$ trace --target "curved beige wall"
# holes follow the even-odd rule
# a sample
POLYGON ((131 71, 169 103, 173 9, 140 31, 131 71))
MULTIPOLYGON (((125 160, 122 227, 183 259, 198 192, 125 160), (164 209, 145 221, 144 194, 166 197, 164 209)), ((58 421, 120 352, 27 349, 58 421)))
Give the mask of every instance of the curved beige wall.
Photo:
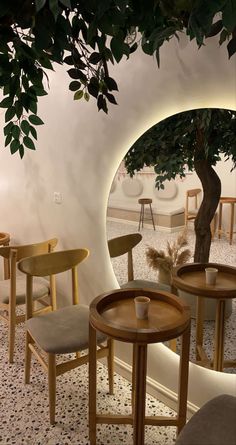
MULTIPOLYGON (((1 231, 9 231, 16 242, 26 242, 37 241, 53 236, 58 236, 61 248, 66 248, 86 246, 92 251, 90 257, 82 266, 80 272, 80 280, 82 300, 88 303, 98 294, 117 285, 110 262, 106 245, 106 205, 112 180, 119 163, 130 146, 145 130, 162 119, 174 113, 194 108, 205 107, 222 107, 236 109, 236 58, 228 61, 226 49, 218 48, 218 43, 211 40, 199 51, 194 44, 188 44, 184 36, 178 45, 174 39, 161 50, 161 67, 159 71, 153 58, 140 54, 134 55, 130 60, 122 62, 115 70, 115 77, 118 82, 120 91, 117 97, 119 106, 110 106, 109 116, 97 111, 94 103, 73 102, 72 95, 68 90, 69 80, 59 67, 56 74, 51 74, 51 88, 50 95, 40 101, 39 114, 46 123, 43 127, 39 127, 39 141, 36 153, 29 151, 22 162, 16 155, 11 157, 8 148, 1 150, 0 202, 1 216, 1 231), (53 202, 53 191, 62 192, 63 203, 59 205, 53 202)), ((189 396, 192 402, 198 405, 218 391, 236 392, 236 376, 225 375, 201 369, 192 365, 189 396)), ((175 392, 176 384, 175 380, 177 356, 161 345, 150 348, 150 362, 149 375, 175 392)), ((119 347, 119 355, 124 361, 128 360, 125 349, 119 347)), ((61 287, 65 292, 68 286, 67 275, 61 281, 61 287)), ((1 118, 4 119, 4 110, 1 110, 1 118)))

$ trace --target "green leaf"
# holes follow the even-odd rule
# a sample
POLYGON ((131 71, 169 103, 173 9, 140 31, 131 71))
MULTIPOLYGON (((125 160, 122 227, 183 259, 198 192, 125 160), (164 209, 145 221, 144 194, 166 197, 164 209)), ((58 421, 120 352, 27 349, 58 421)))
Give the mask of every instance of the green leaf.
POLYGON ((5 114, 5 122, 7 122, 11 120, 15 115, 16 110, 14 106, 13 106, 9 108, 8 108, 5 114))
POLYGON ((226 31, 228 30, 223 29, 220 34, 220 38, 219 43, 221 46, 229 36, 228 32, 226 31))
POLYGON ((85 92, 84 95, 84 99, 88 102, 90 98, 90 97, 89 93, 85 92))
POLYGON ((69 75, 72 79, 79 79, 80 77, 79 69, 78 71, 76 68, 72 68, 67 71, 69 75))
POLYGON ((10 150, 11 154, 13 154, 17 152, 19 150, 20 144, 19 140, 14 139, 11 143, 10 146, 10 150))
POLYGON ((45 123, 36 115, 30 115, 29 117, 29 121, 34 125, 41 125, 45 123))
POLYGON ((3 108, 7 108, 11 107, 13 102, 13 98, 11 97, 7 97, 3 99, 0 103, 0 107, 3 108))
POLYGON ((99 112, 101 108, 106 114, 108 112, 106 100, 103 96, 104 95, 100 94, 99 95, 97 99, 97 104, 99 112))
POLYGON ((82 98, 83 96, 83 92, 84 91, 81 90, 77 91, 74 95, 74 100, 78 100, 82 98))
POLYGON ((60 11, 59 9, 58 0, 49 0, 49 7, 54 17, 55 21, 56 21, 60 11))
POLYGON ((72 9, 70 0, 60 0, 60 4, 61 2, 62 4, 70 9, 72 9))
POLYGON ((36 114, 37 112, 37 102, 33 100, 31 100, 28 106, 29 110, 33 113, 36 114))
POLYGON ((12 134, 10 133, 6 136, 5 143, 5 147, 11 142, 12 138, 12 134))
POLYGON ((92 64, 96 65, 97 64, 101 61, 102 57, 101 56, 98 52, 93 52, 90 56, 89 58, 89 62, 92 64))
POLYGON ((88 91, 93 97, 97 98, 97 97, 99 93, 99 83, 97 78, 96 77, 92 77, 90 80, 90 81, 88 85, 88 91))
POLYGON ((27 120, 22 120, 21 124, 21 128, 22 130, 25 134, 26 135, 28 136, 30 130, 30 126, 27 120))
POLYGON ((227 46, 228 54, 229 54, 229 58, 234 54, 236 53, 236 38, 234 38, 236 37, 232 38, 229 42, 227 46))
POLYGON ((225 2, 225 5, 222 11, 222 21, 224 26, 228 31, 232 32, 234 29, 236 25, 236 1, 234 0, 229 0, 225 2))
POLYGON ((30 126, 30 131, 32 135, 34 138, 35 139, 37 140, 37 133, 36 129, 32 126, 30 126))
POLYGON ((110 103, 118 105, 117 104, 116 99, 115 98, 112 94, 107 92, 106 94, 105 94, 110 103))
POLYGON ((47 92, 42 88, 41 88, 36 85, 34 85, 34 90, 37 96, 42 96, 47 95, 47 92))
POLYGON ((23 158, 24 154, 24 148, 22 144, 20 144, 19 151, 19 152, 21 159, 23 158))
POLYGON ((46 0, 35 0, 36 11, 39 12, 44 6, 46 2, 46 0))
POLYGON ((14 125, 12 128, 12 134, 14 138, 14 139, 19 140, 20 132, 20 127, 19 129, 18 125, 14 125))
POLYGON ((63 62, 67 64, 68 65, 72 65, 76 64, 74 62, 74 58, 70 55, 71 56, 66 56, 63 60, 63 62))
POLYGON ((12 126, 14 125, 12 121, 10 121, 4 128, 4 135, 6 136, 10 133, 11 133, 12 126))
POLYGON ((21 116, 22 116, 23 112, 23 107, 20 101, 19 100, 15 102, 16 115, 19 120, 21 116))
POLYGON ((69 90, 73 91, 77 91, 81 86, 81 83, 77 81, 72 81, 69 85, 69 90))
POLYGON ((109 77, 105 77, 105 79, 104 79, 106 84, 109 91, 115 90, 118 91, 118 87, 117 84, 113 78, 109 77))
POLYGON ((123 55, 123 41, 115 37, 113 37, 110 44, 111 50, 117 63, 119 63, 123 55))
POLYGON ((35 150, 35 146, 34 143, 30 137, 26 136, 23 138, 23 142, 26 147, 32 150, 35 150))

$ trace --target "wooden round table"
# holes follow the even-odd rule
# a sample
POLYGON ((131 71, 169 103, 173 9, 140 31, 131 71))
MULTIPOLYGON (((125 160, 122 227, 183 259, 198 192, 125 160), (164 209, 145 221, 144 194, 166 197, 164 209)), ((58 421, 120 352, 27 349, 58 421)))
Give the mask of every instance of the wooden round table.
POLYGON ((236 366, 235 361, 224 362, 224 346, 225 324, 225 308, 226 300, 230 298, 236 298, 236 268, 218 263, 192 263, 176 267, 173 271, 173 285, 177 288, 188 292, 197 296, 196 338, 196 358, 202 366, 211 367, 211 363, 206 354, 203 347, 203 332, 204 310, 204 297, 216 299, 216 313, 215 336, 214 347, 213 370, 222 371, 224 366, 236 366), (205 272, 205 267, 211 267, 219 269, 215 285, 206 285, 205 272))
POLYGON ((90 445, 96 445, 96 425, 100 423, 119 424, 128 424, 133 425, 133 445, 144 445, 144 425, 166 425, 177 426, 179 433, 186 422, 189 355, 190 333, 190 314, 189 307, 179 298, 167 292, 148 289, 119 289, 99 296, 90 305, 89 359, 89 423, 90 445), (96 401, 96 348, 96 330, 102 332, 112 339, 132 343, 133 347, 132 398, 132 415, 107 415, 97 414, 96 401), (147 345, 151 343, 163 342, 175 338, 182 335, 181 354, 179 372, 179 397, 177 417, 145 416, 146 381, 147 363, 147 345), (149 317, 144 320, 138 320, 135 314, 134 297, 142 295, 150 297, 149 317))

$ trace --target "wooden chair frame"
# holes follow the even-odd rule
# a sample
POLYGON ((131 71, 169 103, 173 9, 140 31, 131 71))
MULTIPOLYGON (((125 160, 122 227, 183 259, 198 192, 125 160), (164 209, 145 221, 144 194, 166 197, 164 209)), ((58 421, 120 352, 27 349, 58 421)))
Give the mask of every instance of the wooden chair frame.
MULTIPOLYGON (((17 282, 16 265, 23 258, 40 254, 52 251, 56 245, 58 240, 54 238, 47 241, 34 244, 22 245, 13 245, 0 247, 0 255, 4 258, 5 270, 7 270, 7 274, 4 279, 10 279, 10 289, 9 302, 8 304, 0 303, 0 318, 4 320, 8 325, 9 349, 9 363, 13 363, 14 357, 15 333, 16 325, 25 321, 25 314, 19 315, 16 314, 16 302, 17 282), (7 268, 5 267, 7 262, 7 268)), ((37 314, 55 309, 55 302, 52 295, 51 296, 49 291, 44 297, 37 299, 37 302, 41 304, 42 307, 35 311, 37 314), (44 298, 50 296, 50 301, 46 302, 44 298)))
MULTIPOLYGON (((51 278, 52 289, 51 290, 53 300, 56 301, 56 289, 55 274, 61 273, 71 269, 72 277, 72 305, 79 305, 78 279, 77 270, 77 266, 88 256, 89 252, 87 249, 74 249, 48 254, 26 259, 20 262, 18 266, 21 271, 27 274, 26 284, 27 282, 26 318, 29 319, 33 317, 32 299, 33 277, 49 275, 51 278)), ((30 383, 30 374, 31 360, 32 352, 42 366, 44 371, 48 376, 49 404, 50 423, 55 424, 56 394, 56 377, 89 362, 89 358, 88 354, 80 356, 80 352, 75 352, 76 358, 56 364, 56 354, 52 353, 48 353, 40 349, 29 330, 27 330, 26 335, 25 377, 26 384, 30 383)), ((107 357, 108 374, 109 382, 109 392, 113 395, 114 355, 114 344, 113 340, 108 338, 105 346, 98 346, 97 355, 97 359, 107 357)))
MULTIPOLYGON (((133 256, 133 249, 142 239, 142 235, 139 233, 133 233, 118 237, 108 240, 108 247, 109 253, 111 258, 115 258, 127 253, 128 255, 128 282, 133 281, 134 279, 133 256)), ((169 341, 169 346, 172 351, 176 352, 176 338, 169 341)))
MULTIPOLYGON (((202 191, 201 189, 191 189, 186 191, 186 195, 185 214, 185 227, 187 230, 188 221, 193 221, 195 220, 197 215, 197 211, 199 207, 198 197, 202 191), (191 213, 191 208, 189 211, 189 198, 194 198, 194 212, 192 211, 191 213)), ((214 238, 216 229, 217 214, 215 213, 210 225, 212 239, 214 238)))
POLYGON ((189 198, 194 198, 194 209, 195 211, 198 210, 198 197, 202 191, 203 190, 196 188, 198 189, 191 189, 186 191, 186 195, 185 214, 185 227, 187 228, 188 221, 190 220, 194 220, 196 217, 197 213, 191 212, 191 208, 189 211, 189 198))
POLYGON ((133 234, 129 234, 122 236, 118 237, 108 240, 108 246, 110 257, 113 258, 120 256, 127 253, 128 255, 128 281, 133 281, 134 279, 133 256, 132 250, 142 239, 142 235, 139 233, 131 233, 133 234))

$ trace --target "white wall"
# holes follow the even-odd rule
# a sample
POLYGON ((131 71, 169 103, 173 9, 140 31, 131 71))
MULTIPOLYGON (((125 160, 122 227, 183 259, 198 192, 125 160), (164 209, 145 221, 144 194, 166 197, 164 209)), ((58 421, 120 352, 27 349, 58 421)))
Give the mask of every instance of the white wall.
MULTIPOLYGON (((202 188, 201 182, 195 172, 188 174, 183 178, 176 177, 171 183, 174 183, 176 188, 176 194, 171 198, 165 199, 158 195, 158 191, 155 187, 155 182, 156 174, 152 168, 149 173, 138 173, 131 179, 128 174, 121 174, 117 173, 114 180, 114 190, 110 193, 108 203, 110 207, 126 209, 140 211, 140 205, 137 203, 139 198, 144 197, 153 198, 152 207, 154 212, 159 213, 167 211, 175 211, 185 207, 185 196, 186 190, 194 188, 202 188), (133 181, 138 180, 143 187, 141 194, 136 196, 127 196, 123 188, 123 182, 128 180, 133 181)), ((231 171, 233 165, 232 161, 225 161, 221 160, 215 168, 221 180, 222 190, 221 196, 236 196, 236 170, 231 171)), ((223 224, 229 222, 228 213, 229 209, 224 206, 223 213, 223 224)), ((194 199, 190 202, 190 206, 194 206, 194 199)), ((168 185, 169 181, 166 181, 168 190, 168 185)), ((235 215, 235 222, 236 220, 236 213, 235 215)))
MULTIPOLYGON (((210 39, 205 47, 198 50, 194 43, 188 45, 184 35, 179 46, 174 39, 161 50, 161 70, 157 69, 155 61, 150 57, 140 54, 135 55, 115 69, 115 77, 118 81, 120 92, 117 96, 119 106, 110 106, 109 116, 97 111, 94 103, 73 102, 72 95, 68 90, 69 80, 59 67, 56 73, 51 75, 50 95, 40 101, 39 114, 46 123, 39 131, 39 140, 36 153, 29 150, 22 162, 17 155, 11 156, 7 147, 1 151, 0 208, 1 214, 1 231, 10 232, 14 241, 19 242, 39 241, 52 236, 58 236, 61 248, 81 247, 86 246, 92 251, 89 259, 81 266, 80 281, 83 301, 89 302, 100 293, 117 285, 108 255, 106 240, 106 207, 111 183, 117 168, 127 150, 141 134, 153 125, 171 114, 194 108, 213 107, 236 109, 236 57, 229 61, 226 50, 210 39), (62 192, 63 201, 60 206, 53 202, 53 191, 62 192)), ((165 371, 169 368, 169 352, 163 355, 161 345, 150 350, 150 376, 169 386, 165 371), (155 361, 160 353, 165 364, 159 370, 155 361)), ((208 385, 207 397, 217 392, 218 384, 212 377, 211 371, 204 370, 204 380, 208 385)), ((195 404, 201 404, 206 395, 195 389, 195 381, 190 381, 191 399, 195 404)), ((224 375, 227 391, 236 391, 236 376, 224 375)), ((127 360, 126 354, 121 347, 119 353, 123 361, 127 360)), ((67 289, 67 278, 61 282, 62 289, 67 289)), ((4 122, 4 110, 0 110, 0 120, 4 122)), ((200 369, 199 374, 201 380, 203 373, 200 369)))

